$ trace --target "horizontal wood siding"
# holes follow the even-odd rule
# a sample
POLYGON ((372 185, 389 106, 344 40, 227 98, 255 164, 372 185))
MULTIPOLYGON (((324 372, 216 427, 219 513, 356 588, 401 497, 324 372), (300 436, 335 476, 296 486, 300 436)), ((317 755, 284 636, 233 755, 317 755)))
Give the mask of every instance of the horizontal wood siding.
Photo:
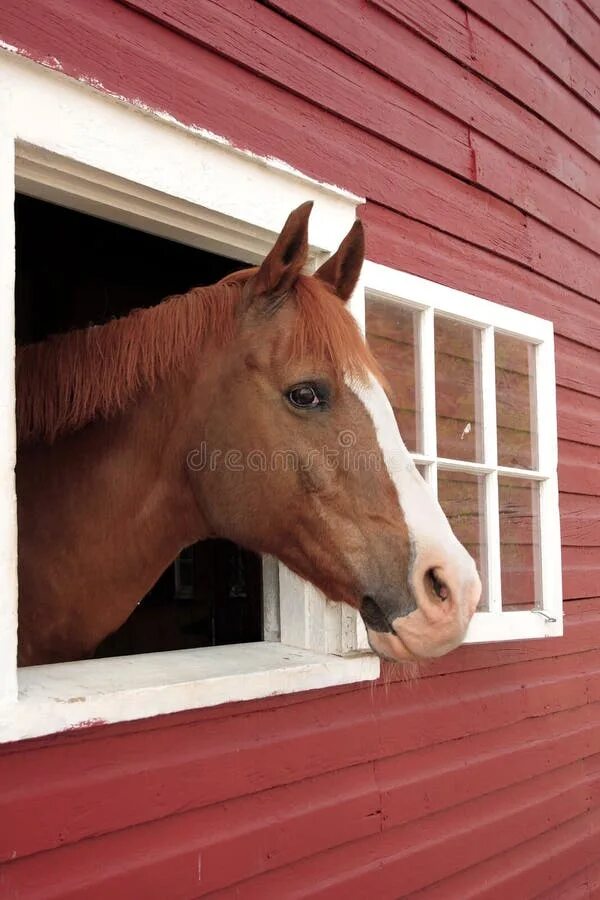
POLYGON ((386 669, 382 683, 259 702, 64 735, 0 750, 0 896, 10 898, 107 898, 419 897, 424 900, 600 897, 600 397, 600 3, 596 0, 233 0, 28 0, 5 0, 0 9, 0 38, 36 60, 115 94, 223 135, 241 147, 279 158, 319 179, 338 184, 368 198, 363 210, 369 258, 552 320, 556 330, 559 450, 566 629, 564 639, 483 647, 470 646, 424 667, 416 680, 386 669))
MULTIPOLYGON (((596 647, 600 618, 597 601, 570 604, 565 639, 499 648, 466 648, 424 669, 421 678, 406 680, 387 671, 386 684, 315 694, 90 731, 8 748, 0 760, 0 820, 11 828, 2 828, 0 886, 3 897, 53 898, 142 896, 146 898, 233 897, 397 897, 455 881, 500 897, 516 866, 532 887, 525 897, 549 888, 595 862, 600 830, 597 808, 600 797, 600 652, 596 647), (541 866, 540 849, 554 846, 551 866, 541 866)), ((462 887, 441 896, 466 897, 462 887)))

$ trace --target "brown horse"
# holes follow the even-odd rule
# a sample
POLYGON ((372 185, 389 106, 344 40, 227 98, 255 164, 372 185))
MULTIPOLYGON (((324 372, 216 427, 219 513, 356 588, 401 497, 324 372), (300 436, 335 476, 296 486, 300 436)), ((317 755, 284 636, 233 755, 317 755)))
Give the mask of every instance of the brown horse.
POLYGON ((345 303, 354 290, 364 256, 363 228, 357 221, 337 251, 312 277, 300 273, 307 259, 309 203, 293 211, 263 264, 102 326, 72 332, 19 350, 17 364, 19 543, 19 660, 24 665, 89 657, 106 636, 119 627, 181 549, 210 535, 227 538, 257 552, 272 554, 331 598, 360 608, 374 651, 395 660, 438 656, 458 645, 481 595, 475 563, 454 536, 441 510, 406 452, 375 364, 345 303))

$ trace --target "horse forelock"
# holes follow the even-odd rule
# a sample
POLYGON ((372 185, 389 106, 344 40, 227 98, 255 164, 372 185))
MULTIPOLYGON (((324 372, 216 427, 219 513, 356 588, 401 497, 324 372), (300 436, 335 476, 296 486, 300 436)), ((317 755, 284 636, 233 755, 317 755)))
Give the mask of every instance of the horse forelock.
POLYGON ((362 336, 355 320, 344 303, 325 285, 314 277, 300 275, 293 290, 298 316, 290 337, 290 356, 296 360, 310 360, 317 364, 324 362, 330 365, 338 378, 343 379, 350 377, 363 381, 368 380, 370 371, 380 376, 379 368, 362 336))
MULTIPOLYGON (((233 273, 211 287, 196 288, 183 295, 171 297, 154 307, 134 311, 127 316, 101 325, 53 336, 45 341, 19 347, 16 360, 17 430, 19 443, 38 441, 52 442, 59 435, 77 430, 97 418, 109 418, 121 411, 143 390, 151 390, 162 380, 184 368, 192 355, 209 342, 223 346, 234 338, 236 320, 244 285, 255 270, 251 269, 233 273)), ((340 378, 351 376, 362 380, 378 368, 354 320, 344 305, 324 284, 309 276, 301 275, 292 288, 287 302, 294 302, 297 312, 289 339, 289 353, 291 359, 327 363, 340 378)))

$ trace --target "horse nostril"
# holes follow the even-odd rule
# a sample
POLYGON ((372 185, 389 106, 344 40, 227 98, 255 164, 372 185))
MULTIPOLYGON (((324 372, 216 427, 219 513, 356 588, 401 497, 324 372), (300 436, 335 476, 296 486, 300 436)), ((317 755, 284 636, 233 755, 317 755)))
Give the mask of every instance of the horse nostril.
POLYGON ((440 600, 445 601, 449 596, 449 590, 447 586, 437 575, 433 568, 427 571, 426 576, 430 580, 433 591, 440 600))
POLYGON ((362 600, 360 611, 361 616, 364 622, 371 630, 383 633, 393 633, 393 630, 383 611, 373 597, 365 595, 362 600))

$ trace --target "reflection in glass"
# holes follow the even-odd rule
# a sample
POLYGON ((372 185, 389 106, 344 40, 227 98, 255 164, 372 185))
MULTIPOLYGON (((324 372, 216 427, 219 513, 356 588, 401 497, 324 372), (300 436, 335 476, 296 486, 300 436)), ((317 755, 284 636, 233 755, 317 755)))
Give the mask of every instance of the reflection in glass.
POLYGON ((531 609, 536 607, 539 591, 539 484, 524 479, 499 476, 500 545, 502 604, 503 609, 531 609))
POLYGON ((482 582, 482 596, 478 609, 483 610, 488 608, 488 592, 485 523, 485 477, 468 473, 438 469, 438 499, 455 534, 474 559, 482 582))
POLYGON ((483 462, 480 362, 480 350, 481 334, 480 330, 455 320, 436 315, 435 320, 436 415, 437 429, 437 453, 440 457, 483 462))
POLYGON ((417 339, 418 333, 418 313, 394 300, 368 297, 366 305, 366 330, 368 343, 384 374, 391 390, 392 403, 400 431, 407 448, 413 452, 421 452, 421 431, 417 365, 418 361, 417 339))
POLYGON ((534 469, 537 464, 537 452, 535 431, 533 424, 535 417, 534 346, 522 340, 496 332, 495 339, 497 423, 498 433, 498 463, 504 466, 534 469))

